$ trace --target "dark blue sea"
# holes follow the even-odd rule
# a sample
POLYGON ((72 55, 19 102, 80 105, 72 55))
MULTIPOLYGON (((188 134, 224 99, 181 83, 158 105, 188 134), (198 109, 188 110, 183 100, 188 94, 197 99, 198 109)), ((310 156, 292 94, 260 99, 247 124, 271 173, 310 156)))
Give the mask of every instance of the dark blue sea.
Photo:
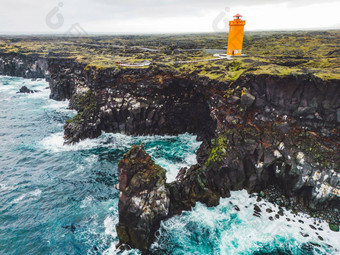
MULTIPOLYGON (((194 135, 133 137, 119 134, 103 134, 97 139, 83 141, 75 145, 63 145, 63 126, 66 120, 74 116, 75 112, 67 109, 68 102, 58 102, 49 99, 48 83, 43 80, 32 81, 28 79, 0 76, 0 254, 123 254, 114 248, 118 241, 115 226, 118 221, 118 191, 113 187, 118 181, 117 164, 122 156, 134 144, 144 143, 147 150, 156 162, 166 169, 168 181, 174 181, 179 168, 197 163, 195 153, 200 144, 194 135), (41 91, 33 94, 16 94, 23 85, 41 91)), ((246 191, 236 191, 227 199, 221 199, 221 204, 214 208, 208 208, 200 203, 190 212, 186 212, 162 223, 152 250, 158 254, 340 254, 340 233, 331 232, 325 222, 316 221, 303 214, 295 215, 285 211, 285 216, 273 221, 268 220, 269 214, 264 209, 279 210, 275 205, 261 201, 262 214, 260 218, 253 216, 253 208, 256 198, 249 196, 246 191), (311 223, 322 229, 316 231, 309 227, 311 223), (241 210, 236 210, 235 204, 241 210)), ((140 254, 135 250, 123 252, 125 254, 140 254)))

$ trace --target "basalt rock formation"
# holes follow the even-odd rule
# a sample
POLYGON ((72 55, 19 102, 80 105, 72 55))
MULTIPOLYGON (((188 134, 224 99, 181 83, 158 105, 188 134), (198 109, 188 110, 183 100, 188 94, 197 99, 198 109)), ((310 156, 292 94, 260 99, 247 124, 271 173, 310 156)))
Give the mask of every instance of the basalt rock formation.
POLYGON ((166 180, 166 170, 155 164, 149 155, 145 151, 143 145, 138 146, 134 145, 131 149, 123 158, 119 163, 119 189, 120 193, 119 198, 119 223, 116 227, 120 243, 129 245, 142 251, 147 251, 154 239, 154 233, 159 227, 160 221, 168 217, 170 200, 165 186, 166 180))
POLYGON ((173 73, 168 73, 158 68, 153 68, 146 70, 131 69, 125 70, 118 70, 114 69, 98 70, 89 69, 86 74, 88 87, 76 86, 75 96, 71 98, 71 102, 80 113, 87 111, 95 112, 93 115, 83 114, 78 115, 79 119, 70 122, 65 125, 65 134, 66 142, 72 143, 88 137, 93 138, 99 136, 102 131, 109 132, 118 132, 131 135, 149 135, 153 134, 166 135, 173 135, 188 132, 197 134, 202 139, 212 137, 216 127, 216 123, 210 116, 210 111, 208 101, 209 94, 201 92, 197 85, 181 77, 175 77, 173 73), (91 96, 96 103, 91 105, 78 102, 83 98, 90 100, 91 96))
MULTIPOLYGON (((231 190, 246 189, 250 192, 259 192, 273 185, 281 189, 288 202, 284 206, 304 205, 311 212, 340 209, 340 80, 323 80, 310 74, 280 76, 276 75, 256 75, 251 72, 246 72, 235 81, 221 82, 197 75, 193 73, 184 75, 160 65, 137 69, 131 68, 110 68, 104 69, 86 66, 70 59, 52 58, 46 60, 50 80, 51 98, 58 100, 70 99, 70 107, 77 110, 79 114, 65 123, 65 143, 73 143, 88 138, 98 137, 103 132, 116 132, 134 135, 168 134, 173 135, 187 132, 195 134, 202 143, 197 153, 197 164, 180 170, 176 181, 165 185, 165 177, 148 178, 149 173, 164 172, 153 163, 142 147, 133 147, 120 163, 120 179, 119 188, 121 192, 119 205, 120 219, 117 230, 121 242, 145 251, 152 241, 153 234, 160 220, 190 209, 199 201, 209 206, 217 206, 220 198, 229 196, 231 190), (144 191, 150 191, 153 195, 151 200, 148 192, 144 191)), ((34 69, 32 64, 27 60, 25 72, 15 56, 0 56, 0 73, 27 77, 42 75, 39 68, 34 69), (33 70, 38 71, 33 76, 33 70)), ((339 225, 340 217, 338 212, 330 221, 339 225)), ((32 63, 37 63, 43 60, 35 59, 32 63)))
POLYGON ((48 78, 49 73, 48 72, 48 60, 37 55, 32 54, 28 55, 19 54, 13 53, 7 53, 9 54, 2 53, 0 56, 0 75, 5 75, 21 77, 28 78, 48 78))
POLYGON ((35 93, 40 91, 37 90, 33 90, 29 89, 25 86, 22 86, 18 92, 16 93, 35 93))

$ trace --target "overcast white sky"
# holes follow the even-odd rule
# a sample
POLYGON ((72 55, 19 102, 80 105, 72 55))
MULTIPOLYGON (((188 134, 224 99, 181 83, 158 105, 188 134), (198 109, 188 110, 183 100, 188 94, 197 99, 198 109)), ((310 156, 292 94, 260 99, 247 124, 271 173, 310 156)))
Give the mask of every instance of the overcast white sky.
POLYGON ((231 19, 234 14, 238 13, 242 14, 247 22, 246 30, 278 30, 320 28, 340 28, 340 0, 222 0, 98 0, 63 0, 59 1, 43 0, 0 0, 0 34, 37 33, 53 33, 62 34, 69 30, 76 22, 88 33, 165 33, 188 32, 209 32, 226 30, 224 24, 227 19, 231 19))

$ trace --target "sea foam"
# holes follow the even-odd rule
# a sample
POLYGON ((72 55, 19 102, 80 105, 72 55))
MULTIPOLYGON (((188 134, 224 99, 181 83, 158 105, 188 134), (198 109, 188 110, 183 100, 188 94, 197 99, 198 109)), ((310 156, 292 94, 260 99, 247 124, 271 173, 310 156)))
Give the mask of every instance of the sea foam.
POLYGON ((40 189, 36 189, 36 190, 20 195, 20 196, 13 200, 13 203, 17 203, 25 199, 35 199, 39 198, 42 192, 40 189))
POLYGON ((167 181, 170 182, 174 181, 179 171, 183 167, 189 167, 197 163, 195 152, 196 152, 201 143, 196 141, 196 136, 185 134, 177 136, 144 136, 134 137, 121 134, 103 133, 100 137, 93 139, 86 139, 74 144, 64 144, 63 132, 58 132, 45 137, 39 144, 41 147, 50 152, 56 153, 61 152, 74 151, 89 150, 99 148, 105 148, 114 150, 116 149, 126 151, 130 149, 133 144, 139 144, 143 142, 145 144, 146 150, 152 157, 155 161, 158 164, 167 170, 167 181), (167 143, 171 144, 171 147, 167 149, 161 149, 162 145, 167 143), (174 157, 178 158, 176 162, 171 159, 174 157))
POLYGON ((277 206, 266 201, 256 202, 256 196, 250 197, 244 189, 243 191, 230 192, 232 197, 220 200, 220 205, 214 208, 208 208, 199 202, 191 212, 185 212, 180 216, 176 216, 162 223, 158 234, 158 238, 152 247, 154 251, 165 250, 171 250, 177 254, 221 254, 225 255, 242 254, 252 254, 260 251, 271 252, 275 252, 279 249, 294 254, 300 254, 304 247, 310 250, 312 254, 339 254, 340 248, 340 233, 331 231, 325 221, 319 221, 312 218, 305 214, 300 213, 296 215, 288 211, 284 210, 284 215, 277 219, 275 216, 279 210, 277 206), (254 204, 259 204, 261 211, 261 217, 254 216, 254 204), (273 212, 270 213, 265 210, 270 208, 273 212), (275 219, 272 221, 268 218, 271 216, 275 219), (240 210, 236 211, 236 205, 240 210))

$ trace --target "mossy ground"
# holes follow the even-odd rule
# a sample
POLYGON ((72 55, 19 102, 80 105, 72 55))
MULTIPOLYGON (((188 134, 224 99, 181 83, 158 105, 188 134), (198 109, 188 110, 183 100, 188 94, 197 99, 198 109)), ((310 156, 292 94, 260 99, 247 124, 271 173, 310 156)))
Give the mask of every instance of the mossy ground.
MULTIPOLYGON (((166 170, 160 166, 155 163, 151 156, 147 154, 144 148, 144 145, 133 145, 130 150, 125 154, 123 158, 119 163, 119 168, 124 168, 129 169, 137 175, 139 178, 135 179, 145 183, 156 182, 166 180, 166 170)), ((128 185, 126 189, 129 189, 128 185)))
POLYGON ((212 146, 213 146, 210 150, 209 156, 207 161, 206 164, 207 165, 218 163, 227 155, 229 146, 229 142, 227 138, 226 134, 222 134, 217 137, 217 138, 212 140, 212 146))
POLYGON ((77 125, 82 123, 84 119, 88 119, 95 116, 96 113, 98 109, 96 98, 91 90, 89 90, 83 95, 79 95, 77 99, 76 107, 78 111, 74 118, 66 121, 66 123, 73 123, 77 125))
MULTIPOLYGON (((170 68, 181 73, 196 73, 201 76, 222 81, 233 81, 246 72, 251 72, 257 74, 269 74, 282 75, 310 73, 324 79, 340 79, 340 67, 339 30, 331 31, 267 32, 245 32, 243 52, 248 56, 236 57, 232 61, 223 59, 219 60, 194 63, 185 63, 179 64, 175 61, 191 61, 209 59, 213 58, 211 51, 205 51, 212 48, 218 53, 225 53, 228 35, 224 33, 167 35, 145 35, 70 37, 53 37, 49 36, 39 37, 28 37, 0 36, 0 53, 36 54, 46 56, 59 56, 76 59, 76 61, 103 69, 107 68, 116 67, 118 62, 131 64, 149 61, 157 65, 165 65, 170 68)), ((148 67, 135 67, 139 69, 148 67)))

